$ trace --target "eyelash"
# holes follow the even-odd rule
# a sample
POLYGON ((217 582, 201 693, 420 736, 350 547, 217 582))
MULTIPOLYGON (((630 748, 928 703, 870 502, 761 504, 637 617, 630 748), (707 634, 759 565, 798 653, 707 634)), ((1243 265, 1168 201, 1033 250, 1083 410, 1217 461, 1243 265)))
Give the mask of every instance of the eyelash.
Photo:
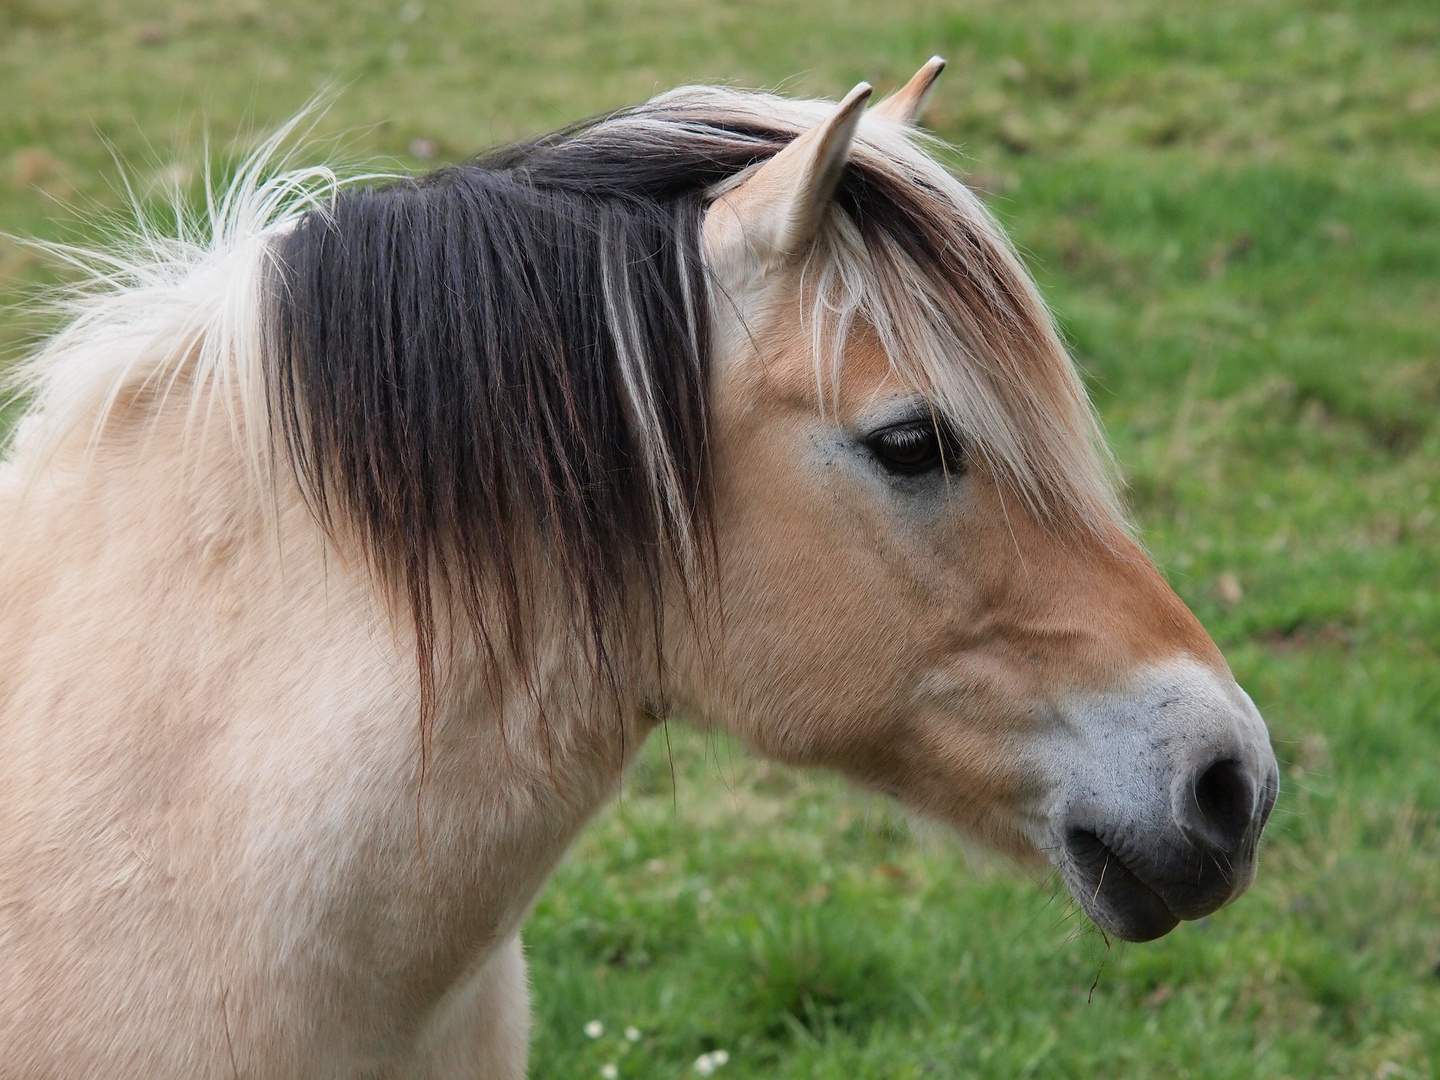
POLYGON ((898 423, 874 432, 864 440, 866 446, 886 470, 896 475, 917 476, 943 468, 950 474, 960 474, 963 463, 959 441, 948 428, 934 420, 928 418, 898 423))

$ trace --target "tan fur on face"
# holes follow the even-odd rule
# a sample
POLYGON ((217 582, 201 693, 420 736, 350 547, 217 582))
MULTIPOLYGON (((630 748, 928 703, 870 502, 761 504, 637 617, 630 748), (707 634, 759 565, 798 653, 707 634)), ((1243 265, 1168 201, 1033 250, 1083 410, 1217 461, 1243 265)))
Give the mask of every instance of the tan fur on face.
POLYGON ((914 515, 860 464, 826 462, 816 446, 859 433, 866 412, 915 394, 867 327, 855 327, 846 344, 838 398, 829 409, 821 399, 806 333, 783 313, 807 308, 798 269, 770 297, 771 323, 752 330, 753 354, 727 368, 717 401, 718 519, 726 618, 719 678, 692 708, 733 728, 761 752, 796 764, 829 766, 1020 854, 1030 847, 1017 830, 1040 780, 1027 765, 1025 745, 1058 693, 1115 689, 1147 661, 1188 654, 1225 673, 1224 663, 1207 635, 1116 521, 1107 533, 1044 522, 997 483, 983 458, 966 460, 942 509, 914 515))

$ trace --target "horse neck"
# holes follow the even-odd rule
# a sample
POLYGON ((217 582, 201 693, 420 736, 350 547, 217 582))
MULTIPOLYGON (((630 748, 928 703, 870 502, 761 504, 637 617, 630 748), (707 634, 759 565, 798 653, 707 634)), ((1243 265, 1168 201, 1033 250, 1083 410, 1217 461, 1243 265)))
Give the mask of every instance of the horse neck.
POLYGON ((351 972, 376 964, 376 979, 349 979, 356 1015, 419 1016, 495 944, 512 934, 546 877, 584 821, 617 789, 627 757, 644 741, 638 710, 598 694, 577 649, 558 632, 540 639, 529 675, 482 669, 472 648, 445 649, 432 725, 421 734, 413 639, 380 599, 368 572, 323 534, 282 468, 274 492, 259 492, 238 441, 221 422, 199 437, 179 403, 113 415, 93 449, 78 439, 61 449, 27 489, 0 474, 0 584, 28 583, 0 611, 0 649, 37 634, 64 645, 15 677, 43 697, 46 681, 65 683, 64 708, 42 753, 107 761, 103 787, 85 807, 128 807, 127 834, 156 837, 177 876, 193 872, 265 956, 286 957, 287 976, 340 951, 351 972))

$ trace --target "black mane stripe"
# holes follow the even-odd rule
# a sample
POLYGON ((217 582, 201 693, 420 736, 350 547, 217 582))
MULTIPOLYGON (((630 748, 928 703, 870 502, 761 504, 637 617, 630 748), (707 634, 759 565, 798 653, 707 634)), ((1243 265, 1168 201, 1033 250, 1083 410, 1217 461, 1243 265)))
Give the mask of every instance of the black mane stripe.
POLYGON ((667 559, 694 573, 709 527, 709 332, 699 237, 705 193, 712 185, 784 145, 783 134, 739 142, 732 131, 646 147, 634 139, 594 138, 598 125, 588 125, 380 189, 344 191, 326 210, 312 210, 275 241, 266 324, 266 373, 278 427, 304 487, 326 523, 353 525, 381 577, 395 586, 414 617, 422 671, 431 678, 438 584, 494 654, 497 641, 523 662, 528 602, 520 564, 521 545, 536 535, 600 661, 611 652, 610 629, 624 623, 637 585, 657 601, 667 559))

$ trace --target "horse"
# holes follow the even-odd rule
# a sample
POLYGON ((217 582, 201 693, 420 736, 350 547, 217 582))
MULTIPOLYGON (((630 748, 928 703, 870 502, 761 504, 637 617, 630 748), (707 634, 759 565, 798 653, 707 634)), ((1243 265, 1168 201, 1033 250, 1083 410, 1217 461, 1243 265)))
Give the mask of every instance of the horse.
POLYGON ((86 269, 71 298, 70 321, 18 365, 27 405, 0 472, 0 1073, 15 1078, 516 1078, 526 1071, 530 1003, 520 933, 537 894, 579 830, 614 795, 649 734, 671 719, 730 734, 770 760, 832 771, 1020 859, 1050 863, 1094 924, 1123 940, 1146 941, 1222 907, 1248 888, 1279 780, 1265 725, 1212 641, 1138 546, 1084 386, 1031 279, 985 206, 946 169, 916 120, 943 64, 938 58, 873 109, 863 82, 838 104, 695 86, 419 177, 354 182, 261 149, 193 222, 99 250, 61 252, 86 269))

